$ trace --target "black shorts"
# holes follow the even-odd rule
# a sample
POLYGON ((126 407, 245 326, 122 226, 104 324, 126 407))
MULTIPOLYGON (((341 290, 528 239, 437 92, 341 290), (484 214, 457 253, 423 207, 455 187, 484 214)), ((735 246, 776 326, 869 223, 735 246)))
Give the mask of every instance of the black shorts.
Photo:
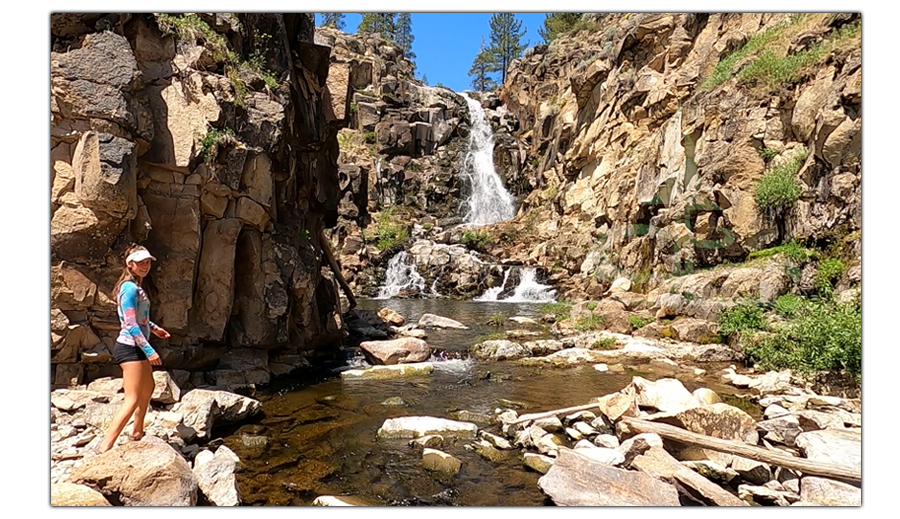
POLYGON ((121 364, 127 362, 140 361, 147 360, 147 356, 139 346, 124 344, 117 341, 114 348, 113 357, 115 364, 121 364))

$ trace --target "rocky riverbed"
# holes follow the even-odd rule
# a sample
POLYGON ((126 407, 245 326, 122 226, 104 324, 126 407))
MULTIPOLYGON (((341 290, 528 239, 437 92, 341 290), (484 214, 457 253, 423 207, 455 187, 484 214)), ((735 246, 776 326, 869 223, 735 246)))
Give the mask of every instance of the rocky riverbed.
MULTIPOLYGON (((758 373, 735 364, 724 366, 734 353, 727 345, 699 344, 617 334, 605 330, 565 334, 553 339, 480 341, 469 348, 470 362, 559 370, 585 366, 600 374, 626 376, 630 372, 653 373, 648 377, 633 375, 621 390, 602 394, 584 393, 583 404, 523 410, 520 402, 500 399, 493 410, 460 409, 444 415, 415 415, 401 397, 385 400, 380 407, 399 411, 370 429, 370 440, 407 459, 394 459, 396 464, 417 465, 449 494, 431 504, 462 504, 452 498, 456 480, 476 458, 497 467, 495 477, 508 477, 510 464, 539 477, 527 481, 551 503, 575 505, 860 505, 861 480, 835 476, 820 467, 861 472, 861 399, 817 395, 809 384, 787 372, 758 373), (730 441, 724 450, 683 443, 668 435, 643 431, 647 423, 671 427, 707 439, 730 441), (820 463, 811 472, 798 469, 797 462, 820 463), (737 400, 726 393, 730 387, 745 398, 737 400), (776 463, 758 453, 781 455, 776 463), (755 450, 736 453, 742 445, 755 450)), ((51 392, 51 500, 54 505, 240 505, 260 502, 255 493, 247 503, 241 471, 263 452, 276 452, 266 424, 286 420, 278 411, 268 417, 261 401, 219 388, 198 388, 183 392, 167 372, 154 372, 156 387, 146 422, 146 436, 138 441, 128 440, 129 425, 114 448, 100 456, 94 451, 122 398, 121 379, 105 378, 80 387, 51 392), (223 431, 248 421, 255 422, 240 428, 240 441, 222 437, 223 431)), ((466 324, 428 313, 410 324, 396 311, 385 309, 371 329, 384 329, 385 339, 364 341, 358 346, 366 361, 340 375, 346 384, 371 386, 405 380, 421 384, 424 378, 435 377, 443 355, 424 340, 445 330, 453 333, 466 324)), ((334 495, 318 492, 305 502, 318 505, 358 505, 415 504, 416 500, 380 499, 370 495, 334 495)), ((323 411, 290 427, 295 431, 324 425, 322 419, 346 422, 323 411)), ((540 330, 538 319, 515 315, 512 328, 540 330)), ((316 461, 299 456, 302 467, 316 461)), ((341 406, 333 396, 321 401, 341 406)), ((319 471, 306 475, 314 481, 319 471)))

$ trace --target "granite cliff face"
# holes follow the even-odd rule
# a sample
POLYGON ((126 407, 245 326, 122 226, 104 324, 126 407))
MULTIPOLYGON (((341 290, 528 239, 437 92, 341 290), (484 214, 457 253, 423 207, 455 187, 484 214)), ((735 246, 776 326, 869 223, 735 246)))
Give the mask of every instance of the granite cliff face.
POLYGON ((596 29, 562 36, 548 46, 537 46, 512 65, 501 93, 507 108, 522 122, 519 136, 528 146, 527 176, 534 190, 524 199, 517 219, 497 228, 497 232, 518 231, 518 245, 494 251, 501 257, 516 258, 548 269, 553 280, 575 296, 598 296, 620 274, 649 283, 725 262, 743 262, 750 252, 799 239, 846 244, 851 271, 859 269, 861 218, 861 47, 858 15, 846 14, 651 14, 593 15, 596 29), (799 193, 793 205, 761 207, 754 197, 761 179, 775 170, 787 171, 799 193))
POLYGON ((310 14, 228 14, 165 15, 109 13, 51 15, 51 383, 63 386, 117 373, 109 358, 119 326, 110 292, 122 268, 123 252, 131 242, 145 244, 158 259, 147 281, 153 305, 151 318, 172 333, 172 339, 155 344, 165 365, 182 384, 236 386, 269 382, 270 376, 307 364, 306 357, 326 351, 343 336, 337 283, 322 254, 319 230, 336 225, 340 198, 337 131, 327 94, 329 48, 313 43, 314 22, 310 14))

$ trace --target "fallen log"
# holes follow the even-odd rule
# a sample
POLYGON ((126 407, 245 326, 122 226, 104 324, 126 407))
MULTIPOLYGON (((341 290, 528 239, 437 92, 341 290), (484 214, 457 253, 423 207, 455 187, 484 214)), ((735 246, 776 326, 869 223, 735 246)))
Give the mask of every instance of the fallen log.
POLYGON ((324 233, 324 229, 320 227, 318 235, 321 247, 326 258, 339 284, 343 290, 349 302, 349 309, 354 308, 357 304, 356 300, 351 289, 346 281, 338 264, 331 248, 330 243, 324 233))
POLYGON ((739 456, 757 461, 800 471, 806 475, 813 475, 842 480, 861 482, 861 468, 836 465, 799 458, 758 447, 690 432, 671 425, 645 421, 624 416, 621 421, 633 431, 639 433, 655 433, 663 438, 677 441, 686 445, 700 447, 739 456))
POLYGON ((570 407, 538 413, 534 413, 522 415, 510 423, 514 424, 541 419, 544 418, 554 417, 561 414, 569 414, 580 411, 584 411, 599 407, 601 403, 593 403, 570 407))

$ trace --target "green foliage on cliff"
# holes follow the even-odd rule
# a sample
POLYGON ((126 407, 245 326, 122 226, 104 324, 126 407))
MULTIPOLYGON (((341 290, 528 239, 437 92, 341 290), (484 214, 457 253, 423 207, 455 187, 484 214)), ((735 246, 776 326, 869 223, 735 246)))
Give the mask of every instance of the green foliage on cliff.
POLYGON ((790 207, 798 200, 800 193, 800 187, 795 177, 808 156, 808 150, 804 149, 790 160, 773 168, 760 179, 755 189, 754 198, 760 209, 785 209, 790 207))
POLYGON ((599 315, 590 314, 579 318, 575 325, 575 329, 579 331, 599 330, 604 328, 605 319, 599 315))
POLYGON ((466 246, 470 249, 486 252, 489 247, 494 244, 494 238, 487 231, 481 230, 467 230, 464 231, 460 240, 460 243, 466 246))
POLYGON ((409 235, 408 230, 395 216, 393 207, 383 210, 377 217, 374 236, 370 235, 366 236, 368 239, 376 242, 376 247, 381 251, 387 250, 404 243, 409 239, 409 235))
POLYGON ((653 322, 655 320, 652 318, 645 318, 635 315, 633 315, 628 317, 629 322, 634 329, 639 329, 653 322))
POLYGON ((202 162, 210 162, 215 159, 218 149, 227 143, 235 141, 234 132, 229 127, 222 130, 216 128, 212 128, 200 139, 200 148, 198 156, 202 162))
POLYGON ((815 256, 816 252, 806 248, 796 242, 789 242, 789 243, 770 248, 752 252, 748 255, 748 259, 753 259, 770 257, 778 254, 782 254, 787 258, 801 265, 815 256))
POLYGON ((223 61, 227 59, 229 52, 226 38, 212 28, 196 14, 192 13, 178 15, 163 13, 155 13, 155 18, 160 29, 165 34, 173 35, 180 40, 202 45, 209 49, 215 61, 223 61))
POLYGON ((701 89, 711 89, 723 83, 732 77, 734 69, 738 62, 745 58, 749 55, 762 49, 768 44, 774 40, 784 28, 783 24, 768 29, 750 38, 745 45, 729 54, 717 64, 711 76, 704 81, 701 85, 701 89))

